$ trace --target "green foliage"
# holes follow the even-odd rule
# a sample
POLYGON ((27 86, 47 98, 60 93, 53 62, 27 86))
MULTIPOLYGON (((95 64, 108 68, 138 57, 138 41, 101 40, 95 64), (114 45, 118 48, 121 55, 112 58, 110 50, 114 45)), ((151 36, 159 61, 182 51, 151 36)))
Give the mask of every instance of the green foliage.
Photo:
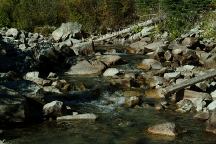
POLYGON ((70 9, 70 21, 77 21, 85 26, 83 26, 83 27, 85 31, 93 31, 97 28, 98 24, 97 23, 98 19, 97 14, 98 16, 97 9, 97 0, 68 0, 68 2, 70 9))
POLYGON ((117 0, 119 1, 113 0, 68 0, 69 2, 71 12, 70 13, 70 18, 72 21, 76 21, 80 22, 87 31, 95 31, 97 30, 102 31, 106 29, 107 28, 119 28, 120 26, 124 26, 134 21, 135 9, 134 4, 134 0, 117 0))
POLYGON ((136 26, 132 29, 132 33, 136 33, 141 32, 143 28, 138 26, 136 26))
POLYGON ((44 25, 46 26, 36 27, 34 29, 34 33, 39 33, 45 36, 49 36, 49 34, 51 34, 56 28, 57 27, 52 27, 48 25, 44 25))
POLYGON ((50 25, 54 25, 58 24, 67 20, 67 15, 64 15, 62 11, 62 10, 66 9, 67 11, 67 8, 62 6, 63 1, 59 0, 51 0, 53 1, 47 0, 20 0, 20 2, 16 7, 13 14, 14 24, 14 25, 20 27, 18 28, 30 30, 35 29, 33 28, 37 26, 50 25))
POLYGON ((14 5, 12 0, 0 0, 0 4, 1 2, 0 7, 0 27, 6 26, 10 26, 11 22, 11 12, 13 8, 14 5))
POLYGON ((210 12, 206 14, 205 14, 202 19, 201 28, 203 31, 203 33, 202 33, 204 37, 211 38, 215 38, 216 41, 216 12, 210 12))
POLYGON ((162 29, 170 32, 171 38, 174 38, 178 36, 182 33, 186 31, 192 27, 200 18, 199 16, 208 9, 208 4, 210 4, 211 0, 161 0, 160 2, 161 6, 166 14, 168 19, 161 26, 162 29))
MULTIPOLYGON (((77 21, 82 24, 85 31, 90 32, 106 32, 108 28, 117 29, 125 26, 132 23, 136 22, 138 15, 141 20, 145 20, 158 15, 162 15, 166 14, 168 19, 162 24, 160 24, 159 29, 163 30, 170 32, 172 38, 175 38, 188 29, 190 29, 200 18, 200 14, 203 14, 205 11, 216 8, 216 0, 0 0, 0 27, 4 26, 15 27, 22 29, 40 32, 45 33, 45 34, 52 30, 48 26, 59 26, 63 22, 73 21, 77 21)), ((206 29, 209 27, 208 22, 212 22, 205 19, 205 24, 206 29)), ((138 32, 140 28, 135 28, 133 32, 138 32)), ((210 29, 208 33, 212 33, 214 29, 210 29)))

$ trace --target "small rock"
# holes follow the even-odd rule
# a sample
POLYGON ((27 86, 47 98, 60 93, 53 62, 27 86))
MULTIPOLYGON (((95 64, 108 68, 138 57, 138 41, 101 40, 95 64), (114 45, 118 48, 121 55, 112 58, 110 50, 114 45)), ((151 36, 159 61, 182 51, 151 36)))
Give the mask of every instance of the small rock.
POLYGON ((203 121, 205 121, 209 119, 209 112, 208 111, 206 112, 197 113, 194 117, 196 119, 203 121))
POLYGON ((58 81, 54 81, 52 84, 52 86, 57 87, 55 88, 62 89, 60 88, 64 87, 65 83, 66 85, 67 83, 64 79, 63 81, 59 80, 56 80, 58 81))
POLYGON ((157 51, 158 52, 162 52, 164 47, 166 46, 163 41, 157 41, 159 42, 154 42, 149 44, 145 46, 145 51, 148 52, 157 51))
POLYGON ((19 49, 23 51, 26 50, 26 44, 20 44, 19 47, 19 49))
POLYGON ((65 116, 57 117, 57 122, 69 122, 72 121, 70 122, 81 120, 86 120, 95 121, 97 118, 98 117, 94 114, 89 113, 85 114, 81 114, 73 115, 69 115, 65 116))
POLYGON ((148 79, 146 82, 148 85, 149 83, 150 88, 155 88, 156 86, 156 88, 164 84, 164 78, 157 76, 153 76, 153 77, 148 79))
POLYGON ((141 41, 149 43, 151 42, 151 37, 143 37, 145 38, 141 38, 140 42, 141 41))
POLYGON ((43 83, 43 79, 41 78, 39 78, 39 72, 35 71, 36 72, 28 72, 23 78, 26 80, 32 81, 40 85, 44 84, 43 83))
POLYGON ((168 122, 166 123, 160 124, 153 126, 149 128, 148 127, 148 132, 153 134, 160 135, 172 136, 176 136, 177 135, 176 131, 176 127, 175 123, 168 122))
POLYGON ((173 79, 177 79, 180 75, 182 73, 178 72, 174 72, 170 73, 166 73, 164 74, 164 78, 168 80, 173 79))
POLYGON ((43 86, 50 86, 52 82, 51 80, 43 80, 42 85, 43 86))
POLYGON ((172 53, 171 55, 170 51, 166 51, 164 54, 164 58, 168 61, 172 58, 172 53))
POLYGON ((128 53, 133 53, 138 54, 139 53, 143 53, 144 49, 144 46, 147 45, 147 42, 143 41, 137 41, 137 42, 130 44, 130 48, 126 49, 130 52, 128 53))
POLYGON ((216 100, 214 100, 214 101, 210 103, 207 107, 207 109, 211 111, 215 109, 216 109, 216 100))
POLYGON ((182 41, 182 45, 189 47, 191 47, 198 42, 198 39, 195 37, 187 37, 182 41))
POLYGON ((195 67, 196 66, 191 65, 185 65, 181 67, 179 67, 175 70, 178 72, 192 71, 195 67))
POLYGON ((73 112, 73 115, 78 115, 80 113, 76 112, 73 112))
POLYGON ((211 91, 211 95, 214 101, 215 99, 216 101, 216 90, 212 92, 211 91))
POLYGON ((52 80, 57 79, 58 79, 58 77, 56 73, 50 72, 47 78, 52 80))
POLYGON ((130 96, 132 97, 126 97, 125 102, 125 106, 129 108, 133 107, 139 104, 140 102, 140 98, 135 96, 130 96))
POLYGON ((116 68, 108 68, 103 74, 103 76, 107 77, 108 76, 114 76, 119 73, 119 70, 116 68))
POLYGON ((175 48, 177 49, 173 49, 172 52, 173 55, 178 55, 182 53, 183 53, 183 49, 179 48, 175 48))
POLYGON ((11 28, 7 30, 6 35, 8 37, 13 36, 15 39, 17 37, 19 32, 18 31, 16 28, 11 28))
POLYGON ((162 69, 163 66, 162 65, 160 62, 154 59, 144 59, 141 64, 138 65, 138 68, 146 70, 155 69, 153 70, 158 70, 162 69))
POLYGON ((43 111, 45 116, 56 117, 61 116, 63 112, 63 102, 59 101, 52 101, 54 102, 47 103, 47 104, 43 106, 43 111))
POLYGON ((209 82, 207 81, 202 81, 204 82, 197 83, 194 85, 203 91, 204 91, 208 90, 206 89, 209 88, 209 82))
POLYGON ((190 112, 193 108, 194 107, 192 102, 191 101, 187 99, 182 99, 184 100, 179 101, 177 104, 178 109, 175 111, 183 113, 188 112, 190 112))
POLYGON ((135 79, 135 77, 136 77, 134 73, 125 73, 124 77, 127 78, 135 79))
POLYGON ((49 92, 58 94, 62 94, 62 93, 58 88, 51 86, 44 86, 43 89, 45 92, 49 92))

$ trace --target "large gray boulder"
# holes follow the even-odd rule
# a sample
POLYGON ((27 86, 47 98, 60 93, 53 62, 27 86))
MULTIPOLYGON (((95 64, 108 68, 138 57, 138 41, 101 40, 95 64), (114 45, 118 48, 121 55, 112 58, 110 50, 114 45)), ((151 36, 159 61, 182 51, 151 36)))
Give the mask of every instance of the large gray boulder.
POLYGON ((94 61, 90 62, 86 60, 82 60, 84 61, 79 62, 75 65, 71 67, 69 71, 65 72, 68 74, 75 75, 89 75, 100 74, 105 67, 106 66, 102 63, 98 61, 94 61))
POLYGON ((74 22, 70 22, 66 23, 62 23, 62 25, 52 33, 52 36, 55 41, 59 41, 60 39, 65 40, 70 34, 75 35, 75 34, 80 32, 81 30, 82 25, 76 22, 72 23, 74 22))

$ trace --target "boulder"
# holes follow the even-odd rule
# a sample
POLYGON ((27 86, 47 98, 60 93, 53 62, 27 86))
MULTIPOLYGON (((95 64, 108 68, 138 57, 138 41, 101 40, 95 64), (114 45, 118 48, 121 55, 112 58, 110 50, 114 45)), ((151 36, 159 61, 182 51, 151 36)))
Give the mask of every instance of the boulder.
POLYGON ((89 113, 85 113, 87 114, 81 114, 73 115, 69 115, 58 117, 57 118, 57 122, 71 122, 83 120, 86 121, 94 121, 98 118, 97 117, 95 114, 89 113))
POLYGON ((17 37, 19 32, 18 31, 16 28, 11 28, 7 30, 6 35, 8 37, 12 36, 12 37, 16 38, 17 37))
POLYGON ((100 55, 102 56, 97 56, 96 58, 107 66, 112 66, 110 65, 114 64, 121 59, 121 57, 117 55, 100 55))
POLYGON ((147 45, 145 45, 145 51, 148 52, 157 51, 158 52, 162 52, 164 47, 167 45, 163 43, 165 42, 161 41, 157 41, 159 42, 154 42, 147 45))
POLYGON ((161 135, 171 136, 175 136, 177 135, 176 131, 176 127, 175 123, 169 122, 165 122, 167 123, 164 123, 156 125, 153 126, 148 128, 148 132, 152 134, 161 135))
POLYGON ((168 80, 175 79, 180 78, 178 77, 182 74, 179 72, 174 72, 170 73, 166 73, 164 74, 164 78, 168 80))
POLYGON ((43 79, 41 78, 39 78, 39 72, 35 71, 36 72, 28 72, 23 78, 26 80, 32 81, 36 83, 36 84, 43 85, 43 79))
POLYGON ((186 99, 190 100, 193 104, 196 110, 197 112, 198 110, 198 112, 203 110, 203 109, 206 105, 206 103, 210 103, 208 102, 212 101, 212 98, 208 93, 198 92, 190 90, 183 90, 185 91, 181 91, 177 93, 176 92, 176 97, 177 101, 182 99, 186 99))
POLYGON ((70 70, 66 72, 66 74, 75 75, 91 75, 100 74, 105 67, 106 66, 102 63, 98 61, 94 61, 90 62, 86 60, 82 60, 84 61, 79 62, 75 65, 70 68, 70 70))
POLYGON ((82 25, 76 22, 72 23, 73 22, 70 22, 66 23, 62 23, 62 25, 52 33, 52 36, 55 41, 64 40, 71 34, 73 35, 73 36, 81 31, 81 29, 82 25))
POLYGON ((183 113, 188 112, 190 112, 193 108, 194 107, 192 101, 191 101, 187 99, 184 99, 182 100, 177 103, 177 107, 178 107, 176 111, 179 112, 183 113))
POLYGON ((116 68, 108 68, 103 74, 103 76, 107 77, 110 76, 114 76, 119 73, 119 70, 116 68))
POLYGON ((148 44, 146 41, 138 41, 136 42, 135 42, 131 44, 130 43, 130 47, 129 45, 130 49, 128 49, 129 53, 134 53, 138 54, 139 53, 143 53, 145 48, 143 47, 148 44))
POLYGON ((43 106, 43 111, 45 116, 50 117, 56 117, 61 116, 63 115, 64 107, 63 102, 59 101, 53 101, 49 103, 48 103, 43 106))
POLYGON ((207 52, 202 51, 198 51, 197 49, 196 54, 198 56, 199 60, 200 63, 204 65, 209 57, 211 57, 212 54, 207 52))
POLYGON ((184 38, 184 40, 182 41, 182 45, 189 47, 191 47, 195 45, 198 41, 198 38, 194 37, 188 37, 184 38))

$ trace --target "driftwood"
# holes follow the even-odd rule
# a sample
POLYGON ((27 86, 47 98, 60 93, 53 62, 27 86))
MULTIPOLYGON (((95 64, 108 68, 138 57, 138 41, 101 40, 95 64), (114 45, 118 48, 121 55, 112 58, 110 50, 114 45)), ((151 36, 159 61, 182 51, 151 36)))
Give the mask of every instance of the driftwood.
POLYGON ((174 93, 187 87, 203 81, 206 80, 210 79, 211 78, 216 77, 216 70, 211 70, 213 71, 210 71, 202 75, 200 75, 196 77, 192 78, 188 80, 186 80, 178 84, 166 87, 167 88, 162 89, 162 95, 166 96, 167 97, 170 95, 168 94, 174 93))

